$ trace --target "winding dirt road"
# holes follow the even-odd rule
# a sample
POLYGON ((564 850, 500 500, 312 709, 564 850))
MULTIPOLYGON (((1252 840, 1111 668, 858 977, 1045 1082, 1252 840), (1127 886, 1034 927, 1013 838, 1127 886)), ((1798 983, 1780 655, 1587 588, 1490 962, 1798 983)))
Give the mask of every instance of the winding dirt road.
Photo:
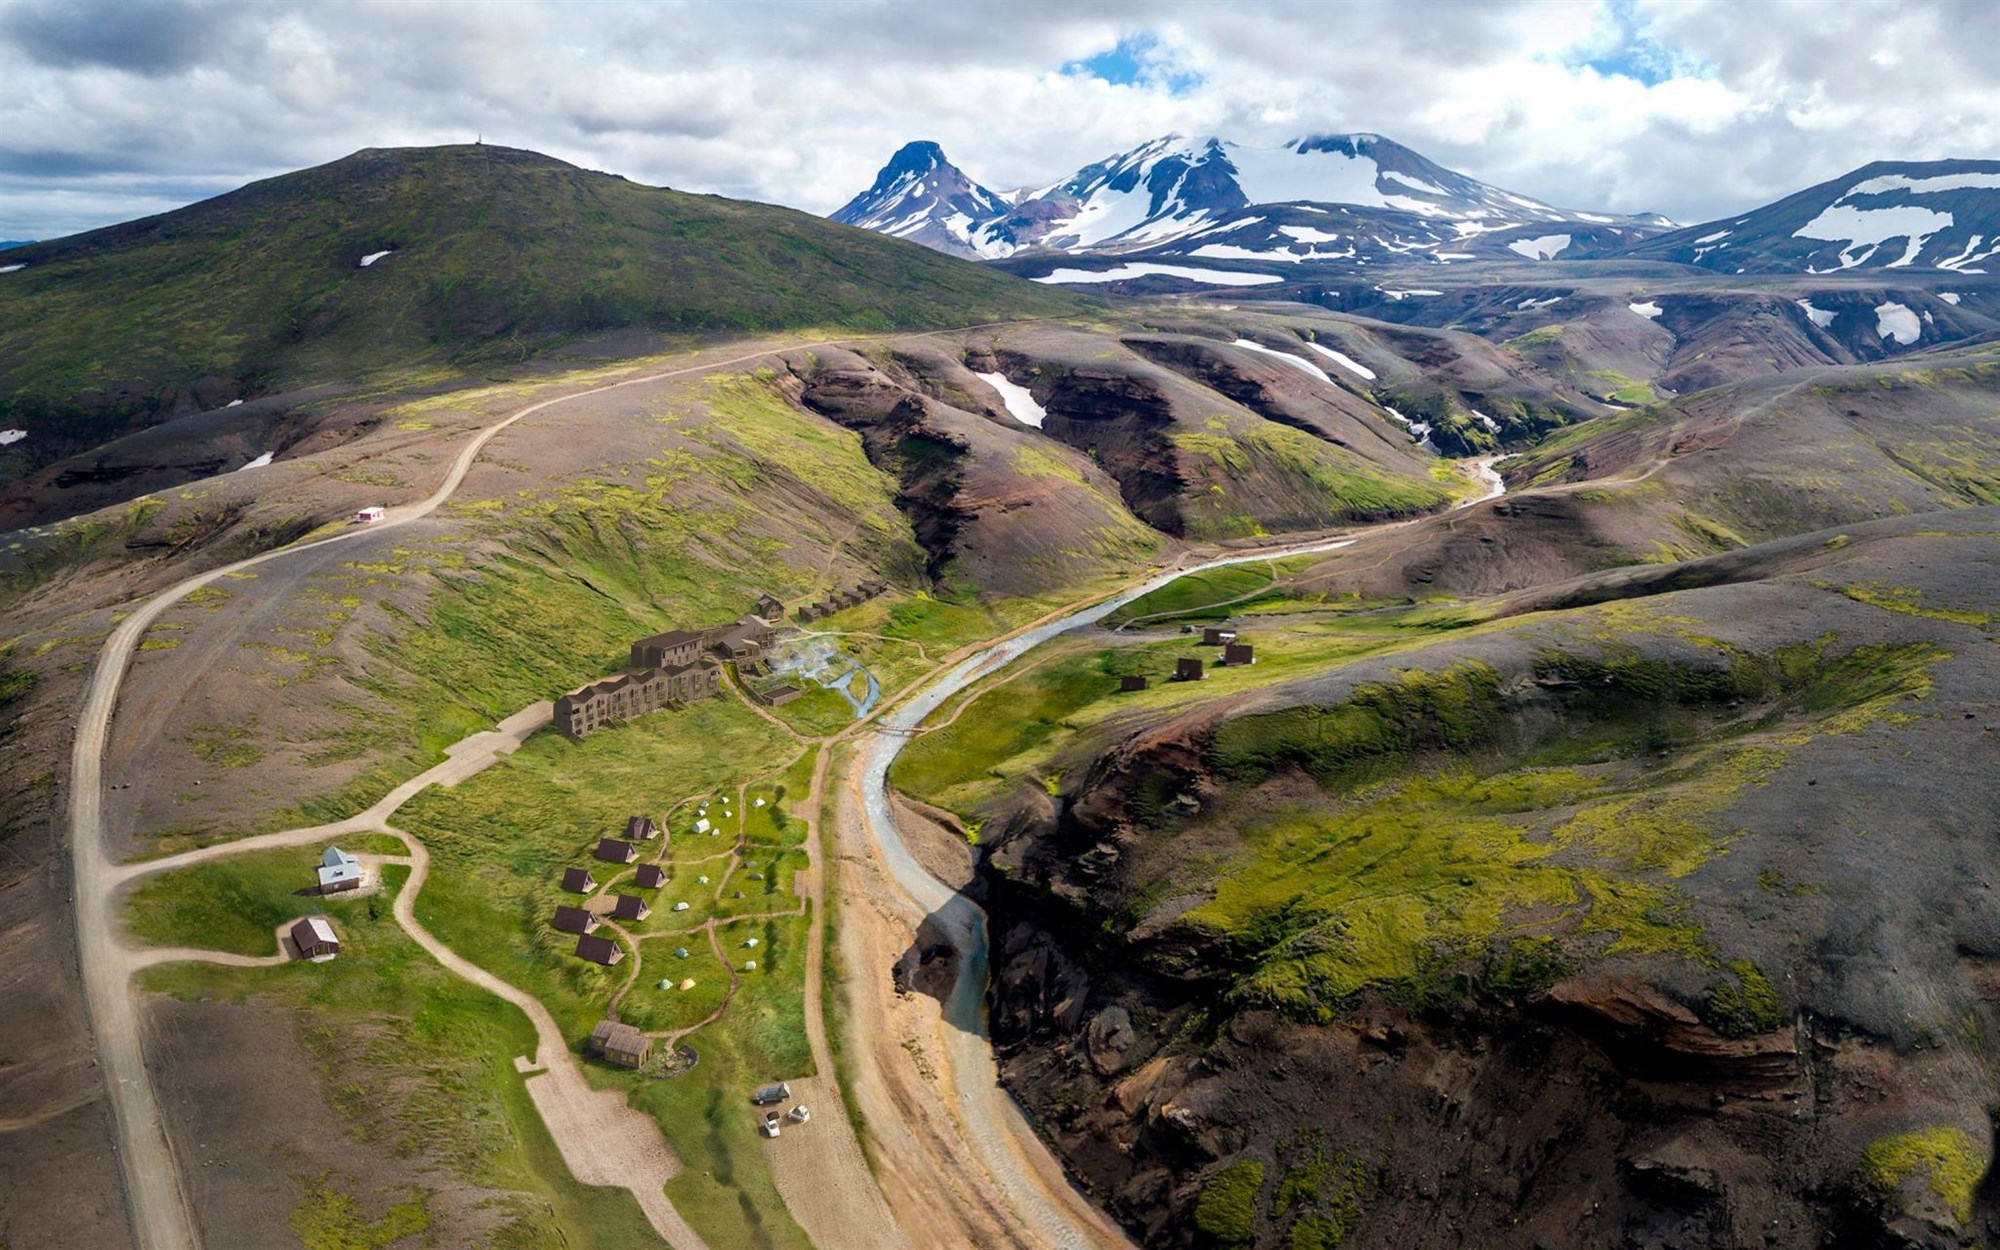
MULTIPOLYGON (((422 501, 392 507, 383 521, 296 546, 273 550, 190 577, 149 599, 111 631, 100 654, 77 725, 72 753, 69 831, 79 964, 85 1003, 105 1079, 135 1244, 142 1250, 195 1250, 199 1242, 143 1057, 141 1031, 127 966, 118 946, 114 894, 135 867, 115 865, 106 850, 102 810, 102 762, 123 679, 145 633, 162 614, 194 591, 227 576, 271 561, 403 526, 430 515, 450 500, 485 447, 504 430, 535 413, 591 395, 729 368, 809 345, 803 341, 641 375, 562 394, 524 406, 479 432, 457 453, 436 490, 422 501)), ((398 804, 477 749, 397 788, 398 804)), ((676 1214, 659 1231, 677 1245, 698 1246, 676 1214)), ((671 1212, 662 1193, 647 1209, 671 1212)))

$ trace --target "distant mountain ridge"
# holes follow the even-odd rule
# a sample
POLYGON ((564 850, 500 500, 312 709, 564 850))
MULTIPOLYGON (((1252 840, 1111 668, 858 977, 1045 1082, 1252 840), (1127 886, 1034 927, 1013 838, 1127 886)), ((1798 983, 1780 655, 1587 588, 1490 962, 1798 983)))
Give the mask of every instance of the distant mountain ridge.
POLYGON ((1633 258, 1668 260, 1731 273, 1826 273, 1844 270, 1913 268, 1977 274, 2000 265, 2000 160, 1943 160, 1922 162, 1879 161, 1749 212, 1660 235, 1627 250, 1633 258))
POLYGON ((974 242, 978 227, 1007 213, 1012 207, 1003 197, 970 179, 946 159, 938 143, 916 140, 899 149, 880 172, 873 185, 830 216, 832 220, 916 242, 953 255, 981 258, 992 254, 974 242))
POLYGON ((985 188, 950 163, 935 143, 909 144, 892 158, 871 187, 833 215, 833 219, 911 239, 960 255, 999 260, 1033 248, 1075 254, 1129 254, 1233 260, 1352 262, 1406 258, 1550 257, 1617 250, 1674 224, 1656 215, 1624 216, 1559 208, 1452 171, 1379 134, 1308 135, 1275 148, 1259 148, 1215 137, 1191 139, 1172 134, 1082 168, 1066 178, 1010 198, 985 188))

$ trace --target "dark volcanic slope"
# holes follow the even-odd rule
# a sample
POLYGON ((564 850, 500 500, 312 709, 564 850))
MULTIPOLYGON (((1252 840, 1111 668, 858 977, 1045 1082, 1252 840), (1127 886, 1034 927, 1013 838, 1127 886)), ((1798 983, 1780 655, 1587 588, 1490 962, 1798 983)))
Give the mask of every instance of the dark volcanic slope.
POLYGON ((1058 807, 1025 803, 993 853, 994 1025, 1005 1076, 1086 1183, 1151 1246, 1535 1247, 1958 1246, 1999 1212, 1978 1182, 1992 1153, 2000 808, 1990 781, 2000 720, 2000 509, 1880 522, 1686 566, 1671 580, 1614 575, 1518 606, 1548 608, 1598 597, 1670 592, 1539 616, 1151 722, 1071 767, 1058 807))
POLYGON ((563 337, 629 327, 668 332, 737 332, 790 327, 923 328, 1074 309, 1073 299, 929 250, 790 210, 648 187, 527 152, 487 146, 367 150, 328 165, 267 180, 173 213, 8 251, 9 273, 0 274, 0 425, 29 432, 0 455, 11 476, 137 425, 315 381, 345 381, 388 367, 487 359, 511 361, 563 337))

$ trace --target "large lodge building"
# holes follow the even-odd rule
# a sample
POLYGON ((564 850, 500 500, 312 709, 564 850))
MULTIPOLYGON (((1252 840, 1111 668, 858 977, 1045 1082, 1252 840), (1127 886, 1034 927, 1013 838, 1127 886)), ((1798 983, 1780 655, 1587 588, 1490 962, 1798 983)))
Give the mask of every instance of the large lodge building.
MULTIPOLYGON (((611 724, 663 708, 713 696, 720 690, 722 663, 730 662, 746 668, 759 664, 776 631, 762 616, 746 615, 728 624, 697 631, 673 631, 638 640, 631 645, 629 670, 566 693, 554 702, 554 724, 574 740, 611 724)), ((766 595, 759 607, 773 601, 766 595)))

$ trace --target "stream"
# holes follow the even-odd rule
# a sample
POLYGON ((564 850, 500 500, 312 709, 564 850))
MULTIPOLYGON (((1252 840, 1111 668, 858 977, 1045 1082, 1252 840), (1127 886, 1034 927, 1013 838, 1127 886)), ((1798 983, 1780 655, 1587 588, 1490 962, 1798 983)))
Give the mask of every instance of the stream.
MULTIPOLYGON (((949 699, 1055 637, 1098 622, 1137 599, 1186 576, 1208 570, 1341 549, 1358 541, 1353 537, 1224 558, 1159 575, 1112 598, 981 649, 884 717, 867 737, 860 769, 861 815, 891 877, 944 930, 961 957, 958 975, 944 1009, 953 1089, 967 1134, 1016 1212, 1034 1224, 1038 1239, 1048 1246, 1083 1249, 1093 1243, 1052 1206, 1023 1171, 1028 1165, 1010 1139, 1034 1132, 1023 1111, 1001 1085, 986 1028, 986 992, 991 966, 985 913, 978 905, 928 872, 911 854, 891 813, 887 773, 917 727, 949 699)), ((1472 475, 1488 488, 1483 495, 1460 502, 1459 509, 1503 494, 1505 487, 1493 466, 1500 456, 1471 461, 1472 475)))

